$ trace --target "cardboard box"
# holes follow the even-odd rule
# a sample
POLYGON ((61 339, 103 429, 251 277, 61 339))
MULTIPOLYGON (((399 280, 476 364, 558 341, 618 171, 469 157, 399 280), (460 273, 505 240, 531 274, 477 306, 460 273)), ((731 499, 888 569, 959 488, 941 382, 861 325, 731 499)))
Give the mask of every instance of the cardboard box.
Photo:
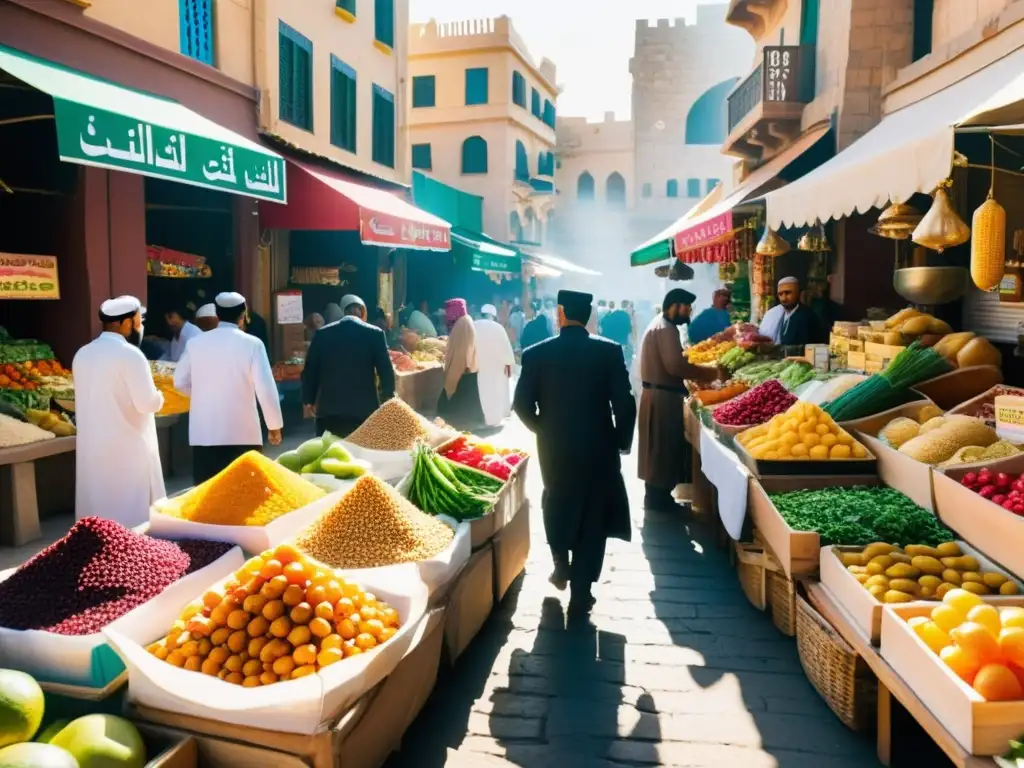
POLYGON ((748 452, 744 446, 736 442, 733 448, 741 463, 756 477, 807 477, 817 475, 830 477, 851 476, 873 476, 878 474, 876 458, 868 446, 868 457, 861 459, 854 458, 839 460, 812 460, 808 458, 790 458, 778 460, 756 459, 748 452))
POLYGON ((759 479, 751 478, 749 482, 747 501, 748 516, 762 539, 779 561, 789 578, 817 573, 819 566, 820 538, 818 532, 796 531, 787 524, 769 497, 768 493, 781 493, 799 490, 815 490, 828 487, 850 487, 860 485, 872 486, 880 484, 877 476, 848 476, 840 477, 818 476, 796 477, 766 477, 759 479))
POLYGON ((255 729, 126 704, 125 714, 130 719, 173 729, 195 738, 202 768, 367 768, 378 768, 400 744, 402 737, 427 700, 436 682, 444 636, 444 609, 437 609, 423 622, 409 651, 392 673, 364 696, 328 730, 312 736, 255 729))
POLYGON ((882 483, 903 493, 920 506, 930 511, 935 511, 932 493, 932 467, 917 461, 891 448, 873 436, 862 433, 858 437, 877 458, 878 475, 882 483))
POLYGON ((930 399, 944 410, 948 410, 983 393, 992 387, 1004 382, 1001 369, 995 366, 973 366, 965 368, 960 368, 915 386, 913 390, 930 399))
POLYGON ((136 724, 145 742, 148 760, 145 764, 145 768, 198 768, 198 752, 196 740, 191 736, 169 729, 142 724, 136 724))
POLYGON ((530 551, 530 503, 527 499, 519 508, 512 519, 493 540, 494 560, 494 602, 500 603, 512 583, 524 569, 530 551))
POLYGON ((494 608, 494 553, 492 545, 488 542, 484 547, 473 554, 456 580, 448 599, 445 615, 445 645, 449 661, 454 663, 481 629, 494 608))
MULTIPOLYGON (((882 617, 881 655, 957 742, 970 754, 988 756, 1004 754, 1008 741, 1019 737, 1024 719, 1024 701, 988 702, 956 675, 917 635, 907 624, 909 618, 929 615, 935 604, 920 602, 884 607, 882 617)), ((1017 598, 1012 604, 1024 606, 1024 599, 1017 598)))

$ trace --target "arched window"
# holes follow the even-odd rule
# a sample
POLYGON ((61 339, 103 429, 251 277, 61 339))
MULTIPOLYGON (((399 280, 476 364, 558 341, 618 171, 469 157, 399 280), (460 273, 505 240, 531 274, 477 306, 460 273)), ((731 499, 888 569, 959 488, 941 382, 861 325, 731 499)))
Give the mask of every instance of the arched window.
POLYGON ((701 196, 701 185, 699 179, 687 179, 687 198, 696 198, 701 196))
POLYGON ((517 140, 515 147, 515 179, 522 181, 529 181, 530 175, 527 150, 522 141, 517 140))
POLYGON ((488 170, 488 150, 487 143, 481 136, 471 136, 462 143, 462 174, 486 174, 488 170))
POLYGON ((679 193, 679 187, 677 179, 669 179, 666 184, 666 196, 670 198, 674 198, 678 197, 679 193))
POLYGON ((577 198, 583 200, 593 200, 595 192, 595 183, 592 176, 589 172, 585 171, 578 176, 577 185, 577 198))
POLYGON ((538 238, 536 233, 537 223, 533 210, 531 208, 527 208, 524 214, 523 233, 523 239, 528 242, 537 242, 538 238))
POLYGON ((625 205, 626 199, 626 185, 625 180, 622 175, 617 172, 613 172, 608 177, 606 181, 606 199, 609 204, 620 206, 625 205))
POLYGON ((732 78, 721 82, 704 92, 692 105, 686 119, 685 144, 720 145, 727 137, 727 97, 740 78, 732 78))
POLYGON ((512 211, 509 216, 510 239, 514 242, 522 241, 523 237, 523 230, 521 220, 518 212, 512 211))
POLYGON ((642 186, 641 194, 643 198, 650 198, 652 195, 652 185, 649 183, 644 183, 642 186))
POLYGON ((553 153, 546 151, 541 151, 538 156, 537 175, 540 176, 554 176, 554 157, 553 153))

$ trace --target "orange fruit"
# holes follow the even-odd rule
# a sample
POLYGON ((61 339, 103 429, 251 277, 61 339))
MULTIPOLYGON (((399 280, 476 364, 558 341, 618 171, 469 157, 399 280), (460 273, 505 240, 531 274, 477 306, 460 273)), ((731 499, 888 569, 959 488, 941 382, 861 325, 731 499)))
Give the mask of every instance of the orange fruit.
POLYGON ((1002 664, 995 663, 983 666, 977 673, 973 682, 973 687, 986 701, 1006 701, 1017 700, 1024 696, 1024 692, 1018 679, 1009 668, 1002 664))
POLYGON ((967 621, 950 632, 950 637, 955 644, 980 667, 992 663, 1001 661, 1002 657, 998 641, 984 626, 975 622, 967 621))
POLYGON ((932 620, 939 628, 948 633, 960 625, 964 621, 966 617, 960 614, 958 610, 952 606, 943 603, 933 609, 931 616, 932 620))
POLYGON ((1024 628, 1018 627, 1008 627, 1001 630, 999 637, 999 643, 1000 649, 1005 659, 1021 667, 1024 667, 1024 628))
POLYGON ((960 648, 956 645, 951 645, 942 649, 939 654, 940 658, 945 662, 956 675, 969 684, 973 682, 975 676, 980 667, 977 663, 960 648))
POLYGON ((986 628, 992 636, 998 638, 1002 627, 1002 623, 998 609, 994 606, 986 604, 976 606, 969 611, 967 616, 967 620, 980 624, 986 628))
POLYGON ((1022 690, 1024 690, 1024 668, 1012 663, 1006 664, 1011 671, 1022 685, 1022 690))

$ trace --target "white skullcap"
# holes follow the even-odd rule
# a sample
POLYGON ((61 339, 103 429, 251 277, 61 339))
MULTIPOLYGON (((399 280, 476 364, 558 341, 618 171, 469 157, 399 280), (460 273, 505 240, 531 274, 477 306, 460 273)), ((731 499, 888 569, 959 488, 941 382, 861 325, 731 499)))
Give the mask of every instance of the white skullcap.
POLYGON ((346 311, 351 304, 356 304, 362 307, 366 306, 364 301, 356 295, 352 294, 347 294, 342 297, 340 304, 341 310, 346 311))
POLYGON ((481 309, 481 314, 488 315, 497 316, 497 310, 494 305, 490 304, 484 304, 481 309))
POLYGON ((195 314, 195 319, 210 318, 216 318, 216 306, 212 303, 207 303, 198 308, 195 314))
POLYGON ((791 284, 799 284, 799 280, 796 278, 791 276, 787 276, 778 281, 777 287, 780 288, 784 285, 791 284))
POLYGON ((216 306, 227 309, 234 308, 245 304, 245 298, 240 293, 234 292, 222 292, 217 295, 215 299, 216 306))
POLYGON ((104 316, 114 318, 124 317, 139 312, 144 312, 141 302, 136 297, 128 295, 123 295, 106 301, 101 304, 100 311, 104 316))

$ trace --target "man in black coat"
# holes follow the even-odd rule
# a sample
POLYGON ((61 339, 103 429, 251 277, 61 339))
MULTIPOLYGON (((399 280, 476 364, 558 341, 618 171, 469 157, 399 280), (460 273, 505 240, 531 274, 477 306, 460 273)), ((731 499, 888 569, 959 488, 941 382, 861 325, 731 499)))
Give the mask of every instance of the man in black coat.
POLYGON ((589 335, 585 327, 591 314, 592 295, 560 290, 558 298, 559 335, 524 350, 521 375, 514 396, 513 409, 527 427, 537 435, 540 467, 544 486, 542 501, 545 530, 555 566, 549 581, 561 590, 571 583, 570 615, 588 614, 593 605, 592 584, 598 580, 604 560, 606 540, 610 537, 630 541, 631 523, 625 485, 621 473, 620 454, 631 448, 636 418, 636 407, 621 347, 609 340, 589 335))
POLYGON ((302 376, 302 395, 306 418, 316 417, 317 434, 327 431, 344 438, 352 432, 379 407, 381 400, 393 398, 395 391, 395 377, 383 330, 366 322, 366 307, 364 302, 352 294, 343 299, 344 318, 323 326, 314 335, 309 348, 302 376), (378 396, 377 377, 380 383, 380 392, 378 396))

